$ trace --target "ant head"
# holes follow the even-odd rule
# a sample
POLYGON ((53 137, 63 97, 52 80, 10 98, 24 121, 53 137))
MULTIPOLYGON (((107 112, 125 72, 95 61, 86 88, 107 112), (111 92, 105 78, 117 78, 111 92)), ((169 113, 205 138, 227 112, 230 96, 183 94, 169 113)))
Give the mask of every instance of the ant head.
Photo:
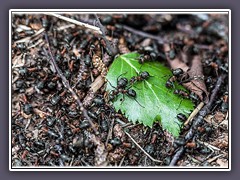
POLYGON ((168 80, 165 85, 167 88, 173 88, 174 87, 173 82, 172 82, 168 80))
POLYGON ((128 79, 126 78, 120 78, 117 83, 117 86, 122 88, 126 87, 128 83, 128 79))
POLYGON ((172 74, 177 77, 181 76, 184 72, 181 68, 177 68, 177 69, 172 70, 172 74))
POLYGON ((174 89, 174 94, 179 94, 180 92, 180 90, 176 89, 175 91, 174 89))
POLYGON ((178 119, 183 122, 184 122, 188 119, 187 118, 184 114, 180 113, 177 115, 177 119, 178 119))
POLYGON ((199 101, 199 98, 195 93, 191 92, 189 96, 191 100, 196 102, 199 101))
POLYGON ((140 55, 138 59, 138 62, 141 64, 143 64, 145 60, 145 59, 144 55, 140 55))
POLYGON ((129 89, 127 92, 128 95, 134 98, 136 97, 136 91, 132 89, 129 89))
POLYGON ((146 79, 151 76, 150 75, 147 71, 146 71, 142 72, 141 71, 140 75, 142 79, 146 79))

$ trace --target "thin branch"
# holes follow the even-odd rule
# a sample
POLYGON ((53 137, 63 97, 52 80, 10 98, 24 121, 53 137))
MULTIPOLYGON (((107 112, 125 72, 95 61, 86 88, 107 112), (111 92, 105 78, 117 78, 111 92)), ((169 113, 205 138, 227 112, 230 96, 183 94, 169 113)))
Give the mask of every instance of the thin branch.
POLYGON ((98 33, 98 34, 102 34, 101 29, 95 26, 94 26, 84 23, 81 22, 67 17, 54 13, 44 13, 44 14, 57 17, 58 18, 72 23, 80 26, 84 28, 87 28, 92 30, 98 33))
MULTIPOLYGON (((97 135, 98 133, 98 132, 95 127, 94 124, 91 119, 88 115, 87 111, 84 107, 82 103, 77 95, 71 87, 68 81, 65 77, 62 72, 59 68, 53 55, 50 47, 48 37, 46 33, 45 32, 45 37, 47 44, 49 52, 51 58, 50 59, 54 68, 62 80, 62 82, 66 89, 68 89, 71 93, 73 97, 76 101, 78 104, 80 108, 80 111, 82 111, 83 115, 89 122, 92 127, 92 128, 97 135)), ((46 49, 44 47, 44 50, 47 56, 48 53, 46 49)))
POLYGON ((107 138, 105 144, 106 147, 107 145, 109 140, 112 136, 112 134, 114 122, 115 119, 113 118, 108 132, 107 138))
POLYGON ((106 32, 105 28, 101 23, 97 15, 95 13, 94 15, 95 17, 99 26, 101 32, 102 32, 101 36, 102 34, 102 37, 104 40, 106 44, 106 50, 111 52, 108 52, 113 56, 115 56, 117 53, 117 49, 113 47, 113 46, 106 37, 106 32))
POLYGON ((133 142, 142 152, 143 150, 143 153, 153 161, 155 162, 162 163, 162 161, 155 159, 151 156, 137 143, 131 136, 128 132, 124 131, 126 134, 133 142))
POLYGON ((176 153, 172 159, 169 165, 170 166, 174 166, 180 158, 184 151, 184 147, 182 145, 180 148, 176 153))
POLYGON ((194 110, 190 115, 187 120, 184 124, 185 127, 188 123, 189 125, 189 122, 193 121, 192 120, 202 108, 204 105, 204 104, 202 101, 194 110))
MULTIPOLYGON (((193 123, 190 129, 186 135, 185 136, 185 141, 187 142, 194 137, 195 133, 196 130, 199 125, 204 119, 204 118, 210 111, 212 107, 214 101, 221 86, 224 81, 226 75, 224 74, 219 77, 214 89, 213 89, 209 102, 199 111, 199 115, 195 118, 193 123)), ((181 146, 180 148, 175 154, 172 159, 170 163, 170 166, 174 166, 177 162, 180 157, 184 152, 184 146, 181 146)))
POLYGON ((36 33, 29 37, 30 36, 21 39, 14 42, 14 44, 21 43, 23 42, 28 43, 31 39, 44 32, 44 30, 46 29, 42 28, 40 29, 36 32, 36 33))
POLYGON ((152 39, 158 41, 158 44, 163 44, 165 43, 164 39, 158 36, 155 36, 151 34, 141 31, 137 30, 125 25, 123 25, 123 29, 124 29, 135 34, 143 37, 152 39))

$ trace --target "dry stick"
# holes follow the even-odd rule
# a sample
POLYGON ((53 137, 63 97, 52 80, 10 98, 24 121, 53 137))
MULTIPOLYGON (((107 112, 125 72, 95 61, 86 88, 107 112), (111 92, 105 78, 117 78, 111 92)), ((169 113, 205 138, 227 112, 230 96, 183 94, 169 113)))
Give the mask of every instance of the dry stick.
POLYGON ((202 108, 204 105, 204 104, 202 101, 194 110, 190 115, 187 120, 184 124, 185 127, 188 123, 189 125, 189 122, 193 121, 192 120, 196 115, 202 108))
POLYGON ((159 44, 164 44, 165 42, 161 37, 152 35, 148 33, 134 29, 128 26, 124 25, 123 24, 123 29, 127 30, 128 31, 143 37, 149 38, 155 40, 157 40, 159 44))
MULTIPOLYGON (((49 48, 49 53, 51 57, 50 59, 52 63, 53 66, 58 74, 62 80, 62 82, 65 87, 66 88, 70 91, 73 97, 77 102, 80 108, 80 111, 83 112, 84 117, 87 119, 92 127, 93 131, 94 129, 95 134, 98 134, 98 132, 95 127, 94 124, 89 116, 88 117, 87 111, 84 107, 82 103, 76 93, 74 92, 69 83, 56 63, 56 61, 52 53, 49 43, 48 37, 46 33, 45 34, 45 38, 47 42, 48 50, 49 48)), ((45 48, 44 49, 44 50, 47 56, 47 54, 48 54, 45 48)))
POLYGON ((113 47, 106 37, 105 34, 106 36, 106 32, 104 27, 101 23, 97 15, 95 13, 94 15, 96 19, 100 29, 102 33, 102 37, 104 40, 105 41, 107 50, 109 50, 111 55, 114 56, 117 54, 117 49, 113 47))
POLYGON ((84 23, 81 22, 67 17, 54 13, 45 13, 43 14, 54 16, 58 18, 72 23, 80 26, 84 28, 87 28, 92 30, 98 33, 98 34, 102 34, 102 33, 99 27, 94 26, 84 23))
POLYGON ((162 163, 162 161, 155 159, 148 154, 138 143, 134 140, 128 132, 124 131, 127 135, 139 149, 144 152, 144 154, 148 156, 151 160, 155 162, 162 163))
MULTIPOLYGON (((102 37, 105 42, 107 47, 106 47, 110 52, 111 55, 116 55, 117 53, 117 49, 114 48, 108 40, 105 35, 105 29, 103 25, 101 23, 97 15, 95 13, 95 17, 100 27, 100 31, 102 32, 102 37)), ((105 77, 100 74, 91 85, 91 87, 89 91, 90 92, 94 93, 92 94, 94 95, 98 90, 99 89, 102 87, 105 82, 105 77)), ((88 96, 89 95, 85 96, 88 97, 88 96)), ((85 102, 85 99, 84 100, 85 102)))
MULTIPOLYGON (((208 103, 203 107, 201 111, 199 111, 199 115, 195 118, 193 124, 188 132, 185 137, 185 140, 186 142, 193 138, 195 134, 195 131, 199 125, 203 120, 205 116, 209 113, 217 94, 220 88, 220 87, 224 80, 226 76, 225 74, 224 74, 219 77, 214 89, 213 89, 211 97, 208 103)), ((174 166, 177 162, 182 154, 183 154, 184 150, 184 146, 181 146, 179 150, 176 153, 172 159, 169 165, 170 166, 174 166)))
POLYGON ((42 28, 39 30, 34 34, 32 36, 26 37, 22 39, 15 41, 14 44, 19 43, 25 42, 29 42, 33 37, 35 37, 40 34, 44 32, 45 30, 46 29, 42 28))
POLYGON ((110 128, 108 132, 107 138, 105 144, 106 148, 107 147, 109 139, 113 136, 112 135, 113 127, 115 119, 113 117, 110 128))

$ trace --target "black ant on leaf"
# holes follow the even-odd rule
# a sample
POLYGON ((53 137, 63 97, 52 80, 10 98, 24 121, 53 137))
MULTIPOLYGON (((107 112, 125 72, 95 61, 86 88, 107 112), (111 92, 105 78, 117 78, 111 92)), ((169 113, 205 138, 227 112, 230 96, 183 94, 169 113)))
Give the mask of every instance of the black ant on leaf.
POLYGON ((170 88, 174 88, 175 89, 174 91, 173 93, 178 95, 183 98, 181 100, 181 101, 177 109, 179 108, 181 104, 183 99, 190 99, 194 102, 200 101, 199 100, 199 99, 197 95, 195 93, 191 92, 190 94, 187 92, 183 90, 177 89, 176 90, 174 85, 174 81, 175 82, 177 81, 180 85, 181 84, 186 81, 182 80, 185 78, 189 79, 188 75, 184 73, 184 72, 181 68, 177 68, 177 69, 172 70, 172 75, 167 81, 165 85, 166 87, 170 89, 170 88))
POLYGON ((150 77, 154 77, 150 75, 147 71, 144 71, 139 73, 138 72, 137 76, 133 76, 130 80, 129 83, 132 85, 137 82, 146 80, 150 77))
POLYGON ((130 88, 132 87, 127 88, 128 83, 128 79, 124 77, 120 78, 123 75, 127 73, 125 73, 121 75, 117 78, 117 87, 114 87, 109 81, 110 86, 114 88, 114 90, 112 90, 109 94, 109 99, 111 100, 115 99, 118 94, 119 96, 119 93, 123 94, 123 96, 122 103, 124 100, 125 96, 124 96, 125 94, 134 99, 140 106, 144 108, 136 99, 137 95, 136 91, 133 89, 130 88))
POLYGON ((172 70, 173 77, 172 75, 167 81, 165 85, 167 88, 174 88, 174 82, 179 81, 182 76, 184 73, 184 72, 181 68, 177 68, 177 69, 172 70))
MULTIPOLYGON (((194 93, 192 91, 190 94, 187 92, 183 90, 176 89, 175 91, 174 89, 174 94, 176 94, 180 96, 185 99, 190 99, 194 102, 198 102, 199 100, 198 96, 194 93)), ((181 99, 181 101, 177 109, 179 108, 181 104, 183 99, 181 99)))

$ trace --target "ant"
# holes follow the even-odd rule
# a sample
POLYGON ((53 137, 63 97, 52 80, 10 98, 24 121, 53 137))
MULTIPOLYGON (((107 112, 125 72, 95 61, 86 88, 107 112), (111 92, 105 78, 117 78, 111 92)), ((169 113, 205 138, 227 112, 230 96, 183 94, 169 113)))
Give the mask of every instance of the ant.
POLYGON ((139 64, 142 64, 147 61, 154 61, 155 60, 157 56, 156 53, 152 52, 151 51, 150 55, 146 54, 143 55, 143 54, 139 56, 138 61, 139 64))
POLYGON ((132 84, 133 84, 139 81, 143 81, 148 79, 150 77, 154 77, 150 75, 147 71, 144 71, 139 73, 138 74, 137 76, 133 76, 130 80, 129 83, 132 84))
POLYGON ((185 122, 187 119, 187 118, 184 114, 180 113, 178 114, 177 115, 177 119, 181 121, 181 122, 185 122))
POLYGON ((177 94, 184 98, 189 99, 189 94, 185 91, 176 89, 175 91, 174 89, 174 94, 177 94))
POLYGON ((176 89, 175 91, 174 89, 174 94, 177 94, 182 97, 181 101, 177 109, 179 108, 182 102, 183 98, 188 99, 190 99, 194 102, 198 102, 199 100, 198 96, 194 93, 192 91, 190 94, 185 91, 176 89))
POLYGON ((167 88, 174 88, 174 82, 180 79, 180 78, 184 73, 184 72, 181 68, 177 68, 177 69, 172 70, 173 77, 172 75, 167 81, 165 85, 167 88))
POLYGON ((125 96, 124 96, 125 94, 132 98, 134 98, 134 99, 140 106, 144 108, 136 99, 136 97, 137 95, 135 90, 133 89, 129 89, 131 88, 130 86, 127 90, 126 88, 128 84, 128 79, 124 77, 120 78, 123 75, 127 73, 125 73, 121 75, 117 78, 117 87, 114 87, 109 81, 109 84, 116 90, 112 90, 110 93, 109 99, 112 100, 120 93, 124 94, 123 95, 122 103, 124 100, 125 96))

